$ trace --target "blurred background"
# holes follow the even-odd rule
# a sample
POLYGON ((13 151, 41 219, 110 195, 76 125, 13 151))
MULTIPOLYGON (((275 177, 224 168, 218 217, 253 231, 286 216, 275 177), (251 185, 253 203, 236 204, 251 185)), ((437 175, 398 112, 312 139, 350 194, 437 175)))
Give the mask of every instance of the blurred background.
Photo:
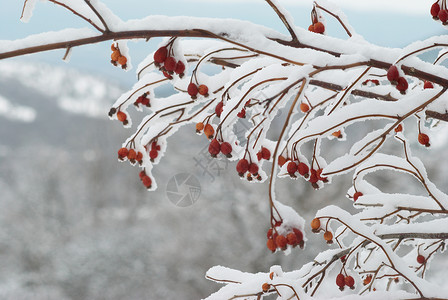
MULTIPOLYGON (((116 152, 131 131, 107 119, 109 106, 136 81, 134 70, 125 72, 110 65, 110 42, 74 49, 69 63, 62 62, 63 50, 0 61, 0 299, 198 299, 206 297, 221 286, 204 279, 205 272, 214 265, 221 265, 249 272, 267 272, 272 264, 281 264, 284 270, 290 271, 313 259, 316 247, 327 249, 322 237, 306 232, 309 239, 305 250, 296 250, 290 255, 270 254, 265 245, 265 234, 270 224, 266 184, 254 185, 240 180, 234 170, 235 164, 211 160, 203 154, 208 144, 205 138, 194 134, 194 128, 184 128, 169 140, 169 149, 163 162, 154 169, 160 188, 155 192, 147 192, 138 179, 138 168, 117 162, 116 152), (167 183, 178 174, 184 172, 191 174, 200 182, 200 196, 188 207, 175 206, 167 197, 167 183)), ((432 21, 429 15, 431 0, 399 1, 371 1, 338 1, 356 30, 370 42, 389 47, 402 47, 416 40, 445 33, 440 25, 432 21)), ((244 19, 285 32, 275 14, 264 1, 173 1, 102 0, 118 15, 125 20, 157 14, 236 18, 244 19)), ((88 27, 72 14, 50 3, 38 2, 32 20, 27 24, 19 23, 23 1, 2 1, 0 12, 0 40, 20 39, 30 34, 72 27, 88 27)), ((294 208, 309 221, 318 209, 332 203, 351 209, 351 203, 344 196, 351 183, 349 175, 335 179, 334 184, 316 192, 304 181, 279 180, 279 199, 294 208)), ((437 165, 437 159, 446 152, 446 130, 439 126, 438 138, 431 150, 434 155, 427 155, 427 149, 416 150, 428 165, 430 177, 446 192, 446 170, 437 165)), ((298 26, 309 27, 312 1, 282 1, 292 14, 298 26)), ((160 40, 154 39, 147 43, 140 41, 129 44, 134 66, 154 50, 160 40)), ((386 180, 379 176, 371 179, 386 190, 417 189, 414 182, 392 176, 386 180)), ((335 22, 329 21, 329 33, 338 36, 343 34, 335 22)), ((345 152, 347 144, 341 143, 333 147, 334 155, 345 152)), ((363 131, 350 132, 356 139, 367 132, 368 128, 363 131)), ((273 135, 280 129, 273 127, 273 135)))

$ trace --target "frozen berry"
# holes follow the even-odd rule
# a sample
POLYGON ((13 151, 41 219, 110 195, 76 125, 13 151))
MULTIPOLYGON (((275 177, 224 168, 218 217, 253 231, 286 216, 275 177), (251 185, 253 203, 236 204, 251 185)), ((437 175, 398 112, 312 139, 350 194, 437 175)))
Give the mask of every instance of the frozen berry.
POLYGON ((202 84, 200 86, 199 84, 198 90, 199 94, 205 96, 209 95, 208 94, 208 87, 206 85, 202 84))
POLYGON ((127 62, 127 58, 124 56, 119 56, 118 61, 119 64, 123 66, 125 66, 127 62))
POLYGON ((223 111, 223 102, 221 101, 216 105, 215 110, 215 112, 218 118, 219 117, 220 117, 223 111))
POLYGON ((396 86, 397 90, 399 90, 403 95, 405 92, 408 88, 408 84, 407 80, 403 77, 399 77, 397 81, 397 85, 396 86))
POLYGON ((365 279, 363 280, 363 284, 366 285, 367 285, 371 282, 372 278, 372 275, 368 274, 370 275, 367 275, 365 279))
POLYGON ((136 161, 140 162, 139 163, 143 161, 143 154, 139 151, 138 153, 137 151, 136 161))
POLYGON ((175 70, 176 66, 177 63, 175 58, 173 57, 167 57, 164 62, 164 66, 166 70, 167 71, 172 74, 173 71, 175 70))
POLYGON ((231 157, 232 148, 231 144, 227 142, 223 142, 221 145, 221 151, 223 154, 224 155, 229 158, 231 157))
POLYGON ((301 243, 303 240, 303 235, 302 231, 296 228, 293 228, 293 231, 296 237, 297 241, 297 243, 301 243))
POLYGON ((319 228, 320 230, 320 224, 321 226, 320 220, 318 218, 314 218, 311 223, 311 227, 313 232, 318 232, 319 228))
POLYGON ((387 76, 388 80, 393 83, 395 83, 398 79, 400 77, 399 75, 398 68, 394 65, 393 65, 388 69, 387 76))
POLYGON ((257 164, 255 163, 251 163, 249 166, 249 170, 248 170, 252 175, 257 176, 258 174, 259 168, 257 164))
POLYGON ((326 231, 324 234, 324 238, 327 243, 329 244, 333 243, 333 235, 330 231, 326 231))
POLYGON ((146 177, 146 174, 144 170, 142 170, 139 174, 139 178, 142 179, 145 175, 146 177))
POLYGON ((237 117, 241 118, 245 118, 246 116, 246 110, 243 108, 237 115, 237 117))
POLYGON ((214 139, 210 142, 208 150, 212 157, 216 157, 220 152, 221 146, 218 140, 216 139, 214 139))
POLYGON ((196 85, 197 84, 191 83, 188 86, 188 87, 187 91, 190 96, 194 99, 195 99, 198 93, 198 89, 196 85))
POLYGON ((314 24, 314 32, 321 34, 323 34, 325 31, 325 27, 322 22, 318 22, 314 24))
POLYGON ((159 64, 164 62, 167 56, 168 52, 167 48, 165 47, 160 47, 154 54, 154 61, 159 64))
POLYGON ((196 132, 199 133, 204 129, 204 124, 202 122, 198 122, 196 125, 196 132))
POLYGON ((204 130, 204 134, 208 137, 206 138, 212 139, 214 135, 215 131, 212 125, 210 124, 206 124, 204 130))
POLYGON ((145 175, 146 176, 142 177, 142 182, 145 187, 149 189, 150 187, 151 189, 152 182, 151 178, 149 176, 145 175))
POLYGON ((402 132, 403 128, 402 124, 400 124, 394 129, 396 133, 401 132, 402 132))
POLYGON ((355 282, 353 277, 351 276, 347 276, 344 278, 345 284, 346 285, 350 288, 353 289, 355 282))
POLYGON ((111 55, 111 60, 115 62, 118 61, 118 60, 120 56, 120 52, 118 51, 114 51, 111 55))
POLYGON ((363 196, 363 193, 358 191, 359 192, 354 193, 353 197, 354 201, 357 201, 359 197, 363 196))
POLYGON ((243 176, 249 169, 249 163, 246 158, 245 160, 244 158, 240 160, 239 160, 237 164, 236 169, 239 175, 239 176, 243 176))
POLYGON ((307 177, 309 172, 309 168, 305 163, 301 162, 298 165, 298 171, 301 176, 303 176, 307 177))
POLYGON ((417 258, 417 262, 420 264, 424 264, 426 260, 424 256, 422 255, 418 255, 417 258))
POLYGON ((273 238, 271 238, 267 240, 267 248, 273 252, 275 252, 277 247, 275 242, 273 238))
POLYGON ((424 133, 420 133, 418 136, 418 142, 423 145, 427 147, 430 145, 429 142, 429 136, 424 133))
POLYGON ((334 132, 333 131, 332 136, 339 138, 342 138, 342 135, 340 130, 334 132))
POLYGON ((278 164, 279 166, 283 166, 287 161, 286 158, 280 155, 278 158, 278 164))
POLYGON ((435 2, 431 7, 430 12, 433 17, 433 18, 438 19, 438 15, 440 11, 440 7, 438 3, 439 2, 435 2))
POLYGON ((121 122, 125 122, 127 120, 127 116, 124 112, 120 111, 118 111, 117 114, 117 119, 121 122))
POLYGON ((317 175, 317 171, 313 169, 311 169, 310 173, 309 182, 312 183, 317 183, 317 182, 319 179, 317 175))
POLYGON ((273 234, 273 230, 271 227, 267 232, 267 238, 269 238, 267 239, 272 238, 273 234))
POLYGON ((137 155, 136 151, 134 149, 130 149, 127 156, 128 159, 131 160, 131 161, 136 159, 137 155))
POLYGON ((428 81, 425 81, 424 84, 424 89, 430 89, 434 88, 434 84, 433 86, 432 82, 428 81))
POLYGON ((175 73, 181 75, 179 74, 183 74, 185 70, 185 66, 183 62, 182 61, 178 61, 176 65, 175 72, 175 73))
POLYGON ((327 177, 325 177, 321 176, 323 171, 323 169, 318 169, 316 172, 317 178, 322 181, 326 183, 327 181, 328 183, 328 181, 327 177))
POLYGON ((295 162, 291 161, 290 161, 287 166, 287 171, 290 175, 291 176, 296 176, 294 175, 297 170, 297 164, 295 162))
POLYGON ((270 150, 264 147, 262 147, 261 150, 261 154, 262 158, 266 160, 270 160, 271 154, 270 150))
POLYGON ((305 103, 301 103, 300 106, 300 110, 305 113, 309 111, 309 105, 305 103))
POLYGON ((118 50, 118 49, 114 43, 112 43, 111 46, 111 50, 114 51, 118 50))
POLYGON ((266 283, 263 283, 262 288, 263 292, 265 292, 269 291, 270 287, 270 284, 266 283))
POLYGON ((293 233, 289 233, 289 235, 288 233, 286 237, 287 241, 287 244, 294 246, 295 245, 298 243, 297 240, 297 238, 295 234, 293 233))
POLYGON ((120 148, 118 151, 118 155, 119 159, 125 159, 123 158, 127 157, 128 153, 128 149, 123 147, 124 148, 120 148))
POLYGON ((283 235, 279 235, 277 236, 275 241, 278 247, 279 248, 283 250, 286 248, 287 244, 287 240, 285 236, 283 235))
POLYGON ((338 287, 342 290, 344 288, 345 284, 345 276, 341 273, 337 275, 336 279, 336 283, 338 287))
POLYGON ((442 21, 444 25, 446 25, 445 23, 447 22, 448 18, 448 10, 440 10, 438 14, 438 19, 439 17, 440 21, 442 21))
POLYGON ((315 32, 313 23, 312 25, 309 26, 308 29, 310 32, 315 32))
POLYGON ((155 161, 153 160, 156 159, 158 156, 158 151, 154 149, 150 151, 149 154, 151 161, 155 161))

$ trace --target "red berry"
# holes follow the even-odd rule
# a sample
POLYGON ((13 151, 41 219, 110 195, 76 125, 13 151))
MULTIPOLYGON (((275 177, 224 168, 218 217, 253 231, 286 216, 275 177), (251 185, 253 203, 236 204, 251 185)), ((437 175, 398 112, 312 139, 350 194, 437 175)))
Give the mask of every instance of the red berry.
POLYGON ((286 158, 280 155, 278 158, 278 164, 279 166, 283 166, 287 161, 286 158))
POLYGON ((267 232, 267 236, 268 240, 270 238, 272 238, 273 230, 271 227, 267 232))
POLYGON ((287 244, 287 240, 285 236, 281 235, 279 235, 277 236, 275 241, 278 247, 278 248, 285 249, 287 244))
POLYGON ((150 106, 150 102, 149 98, 145 97, 142 97, 141 102, 141 104, 146 106, 150 106))
POLYGON ((436 1, 431 7, 430 12, 433 17, 434 18, 438 18, 438 15, 440 11, 440 7, 438 3, 436 1))
POLYGON ((175 58, 173 57, 167 57, 164 62, 164 66, 167 72, 173 72, 175 70, 177 62, 175 58))
POLYGON ((182 61, 178 61, 176 65, 175 72, 177 74, 183 74, 185 70, 185 66, 183 62, 182 61))
POLYGON ((362 194, 364 193, 357 191, 359 192, 356 192, 353 196, 354 201, 357 201, 358 198, 364 195, 362 194))
POLYGON ((258 174, 259 168, 257 164, 255 163, 251 163, 249 166, 249 171, 252 175, 256 176, 258 174))
POLYGON ((338 285, 341 290, 345 285, 345 279, 344 275, 340 273, 341 274, 338 274, 336 278, 336 281, 337 287, 338 285))
POLYGON ((272 239, 268 239, 267 242, 267 248, 273 252, 275 252, 277 247, 275 243, 274 239, 270 238, 272 239))
POLYGON ((124 148, 120 148, 118 151, 118 157, 121 159, 125 158, 126 156, 127 158, 128 153, 128 149, 123 147, 124 148))
POLYGON ((221 146, 218 140, 216 139, 214 139, 210 142, 208 150, 212 157, 216 157, 220 152, 221 148, 221 146))
POLYGON ((321 175, 323 171, 323 169, 318 169, 316 173, 319 180, 323 181, 324 182, 328 182, 328 181, 327 177, 322 177, 321 175))
POLYGON ((206 124, 204 130, 204 134, 208 137, 206 138, 212 139, 214 135, 215 131, 212 125, 210 124, 206 124))
POLYGON ((422 255, 418 255, 417 258, 417 262, 420 264, 424 264, 426 260, 424 256, 422 255))
POLYGON ((266 160, 269 160, 271 156, 271 154, 270 150, 264 147, 262 147, 261 150, 262 158, 266 160))
POLYGON ((423 145, 428 146, 429 146, 429 136, 423 133, 420 133, 418 136, 418 142, 423 145))
POLYGON ((397 83, 396 88, 402 93, 404 93, 408 88, 408 84, 407 80, 403 77, 399 77, 397 81, 397 83))
POLYGON ((243 108, 237 115, 237 117, 241 118, 245 118, 246 116, 246 110, 243 108))
POLYGON ((314 24, 314 32, 321 34, 323 34, 325 31, 325 27, 322 22, 318 22, 314 24))
POLYGON ((194 99, 195 99, 198 93, 198 89, 196 85, 197 84, 191 83, 190 83, 187 90, 189 95, 194 99))
POLYGON ((168 72, 164 71, 162 71, 163 74, 166 78, 171 79, 173 78, 168 72))
POLYGON ((151 161, 153 161, 156 157, 157 159, 158 153, 159 152, 155 149, 154 149, 150 151, 149 154, 151 161))
POLYGON ((393 65, 388 69, 387 76, 388 80, 392 82, 393 82, 397 81, 400 76, 399 75, 398 68, 394 65, 393 65))
POLYGON ((290 233, 286 236, 287 242, 287 244, 295 246, 298 242, 297 241, 297 238, 295 234, 294 233, 290 233))
POLYGON ((317 171, 313 169, 312 168, 309 180, 309 182, 314 183, 315 183, 319 180, 317 175, 317 171))
POLYGON ((239 175, 242 176, 249 170, 249 163, 246 158, 245 160, 244 158, 240 160, 239 161, 237 164, 236 169, 239 175))
POLYGON ((306 164, 301 162, 302 163, 299 163, 298 167, 298 171, 301 176, 306 176, 309 172, 309 168, 306 164))
POLYGON ((146 176, 146 174, 144 170, 142 170, 139 174, 140 179, 143 179, 144 176, 146 176))
POLYGON ((444 23, 446 23, 446 22, 448 19, 448 11, 446 10, 440 10, 438 14, 438 18, 444 23))
POLYGON ((152 181, 150 177, 146 175, 142 177, 142 182, 145 187, 149 189, 151 187, 152 183, 152 181))
POLYGON ((296 228, 293 228, 293 231, 296 237, 297 241, 297 243, 301 243, 303 240, 303 235, 302 231, 296 228))
POLYGON ((203 95, 204 96, 208 95, 208 87, 206 85, 202 84, 198 87, 198 90, 199 94, 203 95))
POLYGON ((143 154, 139 151, 137 154, 136 159, 139 163, 140 162, 143 160, 143 154))
POLYGON ((257 154, 257 158, 259 162, 262 158, 262 154, 260 150, 257 154))
POLYGON ((314 25, 310 25, 308 29, 310 32, 315 32, 314 27, 314 25))
POLYGON ((431 83, 433 82, 425 81, 424 84, 424 89, 430 89, 434 88, 433 84, 431 83))
POLYGON ((352 276, 347 276, 344 278, 345 284, 346 285, 351 288, 353 288, 353 287, 355 283, 355 282, 352 276))
POLYGON ((121 122, 125 122, 127 118, 127 116, 124 112, 120 111, 118 111, 117 114, 117 119, 121 122))
POLYGON ((402 124, 400 124, 394 129, 396 133, 401 132, 402 132, 403 128, 402 124))
POLYGON ((134 149, 130 149, 127 156, 129 160, 135 160, 137 155, 135 150, 134 149))
POLYGON ((166 47, 160 47, 154 54, 154 61, 157 63, 163 63, 165 60, 167 56, 168 52, 166 47))
POLYGON ((222 101, 218 103, 215 108, 215 112, 218 118, 219 117, 220 117, 222 113, 223 109, 223 103, 222 101))
POLYGON ((223 142, 221 145, 221 151, 225 156, 230 157, 231 157, 232 148, 231 144, 227 142, 223 142))
POLYGON ((289 176, 294 176, 294 175, 297 170, 297 164, 295 163, 296 162, 290 161, 287 166, 287 172, 291 175, 289 176))

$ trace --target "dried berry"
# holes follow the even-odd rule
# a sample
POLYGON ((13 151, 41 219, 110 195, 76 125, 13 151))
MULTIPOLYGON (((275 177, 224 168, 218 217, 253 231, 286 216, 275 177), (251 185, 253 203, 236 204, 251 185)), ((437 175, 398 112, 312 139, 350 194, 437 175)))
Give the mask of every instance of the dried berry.
POLYGON ((367 275, 365 279, 363 280, 363 284, 366 285, 367 285, 371 282, 372 278, 372 275, 368 274, 370 275, 367 275))
POLYGON ((167 48, 165 47, 160 47, 154 54, 154 61, 159 64, 164 62, 167 56, 168 52, 167 48))
POLYGON ((221 146, 218 140, 216 139, 214 139, 210 142, 208 150, 212 157, 216 157, 220 152, 221 148, 221 146))
POLYGON ((400 124, 394 129, 396 133, 401 132, 402 132, 403 128, 402 124, 400 124))
POLYGON ((243 176, 249 169, 249 163, 246 158, 245 160, 244 158, 240 160, 239 160, 237 164, 236 169, 239 175, 239 176, 243 176))
POLYGON ((339 138, 342 138, 342 135, 340 130, 334 132, 333 131, 332 136, 339 138))
POLYGON ((115 62, 117 62, 120 56, 120 52, 118 51, 114 51, 111 55, 111 60, 115 62))
POLYGON ((118 61, 117 61, 120 65, 125 66, 127 62, 127 58, 124 56, 119 56, 118 61))
POLYGON ((204 129, 204 124, 202 122, 198 122, 196 125, 196 132, 199 133, 204 129))

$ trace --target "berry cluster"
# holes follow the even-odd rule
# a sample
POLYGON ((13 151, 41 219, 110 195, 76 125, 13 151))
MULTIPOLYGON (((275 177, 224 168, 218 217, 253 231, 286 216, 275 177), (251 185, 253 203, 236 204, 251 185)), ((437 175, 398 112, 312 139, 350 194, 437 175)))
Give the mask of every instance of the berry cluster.
POLYGON ((237 172, 241 178, 242 177, 247 173, 247 180, 251 181, 254 176, 257 180, 261 181, 262 179, 259 173, 259 167, 256 163, 252 162, 250 162, 246 159, 244 158, 239 160, 236 167, 237 172))
POLYGON ((406 79, 404 77, 400 76, 397 66, 393 65, 388 69, 387 75, 387 79, 391 82, 392 85, 396 85, 397 90, 399 90, 401 94, 405 94, 407 89, 408 89, 408 83, 406 79))
POLYGON ((430 13, 435 20, 440 20, 444 26, 448 24, 448 12, 445 1, 442 2, 442 8, 439 4, 440 1, 437 1, 431 6, 430 13))
POLYGON ((118 159, 121 161, 125 161, 123 160, 127 159, 132 163, 130 164, 134 164, 137 162, 141 165, 143 162, 143 154, 139 151, 140 152, 136 152, 133 148, 129 149, 124 147, 118 150, 118 159))
POLYGON ((127 58, 121 54, 120 49, 119 51, 118 45, 112 44, 111 46, 111 50, 113 51, 111 55, 111 62, 114 66, 121 65, 122 69, 126 69, 127 65, 127 58))
POLYGON ((165 46, 160 47, 153 55, 155 65, 159 68, 159 70, 163 72, 164 76, 172 80, 172 74, 177 74, 181 78, 183 77, 186 68, 184 63, 180 60, 176 60, 174 56, 173 46, 175 39, 171 39, 169 43, 165 46))
POLYGON ((138 97, 134 103, 135 106, 138 107, 139 107, 140 104, 144 106, 148 107, 152 106, 150 104, 150 99, 148 98, 149 92, 147 92, 138 97))
POLYGON ((232 148, 231 144, 227 142, 223 142, 221 143, 215 138, 210 142, 208 150, 212 157, 216 158, 219 153, 221 153, 227 157, 228 158, 232 157, 231 152, 232 152, 232 148))
POLYGON ((150 177, 148 176, 144 170, 142 170, 139 174, 139 176, 144 186, 148 189, 150 189, 152 185, 152 181, 150 177))
POLYGON ((303 234, 301 230, 297 228, 285 228, 286 234, 279 234, 279 230, 283 222, 276 222, 275 226, 269 229, 267 233, 267 248, 273 252, 279 249, 283 251, 287 249, 288 245, 294 248, 294 247, 298 246, 302 249, 304 245, 303 234))
POLYGON ((354 289, 355 282, 353 277, 351 276, 345 276, 341 273, 339 273, 336 278, 336 285, 338 286, 341 291, 343 291, 344 287, 347 286, 351 289, 354 289))
POLYGON ((204 123, 202 122, 200 122, 196 124, 196 133, 201 134, 203 131, 204 133, 208 139, 212 139, 214 137, 215 131, 213 125, 212 125, 208 123, 204 125, 204 123))
POLYGON ((160 145, 157 144, 157 141, 153 141, 151 145, 151 149, 149 153, 149 155, 151 162, 155 162, 153 161, 158 157, 158 153, 161 149, 160 145))
MULTIPOLYGON (((202 84, 198 85, 192 82, 189 83, 187 90, 188 94, 190 95, 192 99, 196 99, 198 94, 199 94, 205 97, 208 97, 208 88, 206 85, 202 84)), ((221 107, 221 113, 222 111, 222 105, 221 107)), ((219 114, 220 116, 220 113, 219 114)))

